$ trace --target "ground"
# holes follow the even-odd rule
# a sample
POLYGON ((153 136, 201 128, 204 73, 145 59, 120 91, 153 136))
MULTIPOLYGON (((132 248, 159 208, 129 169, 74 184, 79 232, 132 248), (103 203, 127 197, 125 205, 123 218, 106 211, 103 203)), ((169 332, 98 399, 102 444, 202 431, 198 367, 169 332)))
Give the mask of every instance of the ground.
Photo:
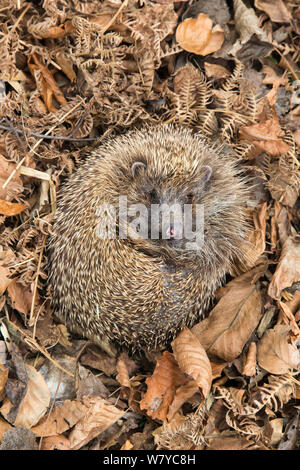
POLYGON ((102 1, 56 0, 2 0, 0 7, 0 220, 1 224, 0 287, 1 292, 0 337, 0 449, 173 449, 235 449, 294 449, 299 447, 298 425, 300 356, 297 347, 300 337, 300 212, 299 197, 300 181, 299 158, 300 132, 300 1, 267 0, 169 1, 106 0, 102 1), (249 264, 229 273, 226 285, 218 291, 208 317, 190 329, 184 330, 161 355, 131 355, 124 351, 113 358, 86 340, 69 333, 53 316, 48 285, 47 247, 58 192, 63 183, 103 139, 146 124, 159 125, 167 122, 188 126, 212 139, 219 139, 232 148, 238 163, 251 173, 256 185, 255 195, 248 208, 253 224, 249 237, 249 264))

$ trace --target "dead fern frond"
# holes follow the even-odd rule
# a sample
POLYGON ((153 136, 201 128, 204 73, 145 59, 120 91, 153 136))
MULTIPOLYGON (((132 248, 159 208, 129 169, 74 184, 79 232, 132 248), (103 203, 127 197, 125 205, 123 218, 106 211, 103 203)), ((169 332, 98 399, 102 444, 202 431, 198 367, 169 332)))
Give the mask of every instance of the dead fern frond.
MULTIPOLYGON (((195 67, 190 63, 188 63, 176 72, 174 78, 174 91, 168 90, 168 95, 170 103, 170 110, 167 114, 176 120, 175 121, 188 125, 197 124, 198 119, 201 118, 201 112, 205 113, 208 111, 207 106, 212 100, 212 95, 211 88, 205 79, 201 70, 195 67)), ((210 115, 207 122, 207 127, 213 126, 214 118, 210 115)))
POLYGON ((164 423, 160 431, 155 433, 155 442, 158 449, 177 450, 183 450, 192 449, 196 446, 205 445, 205 436, 202 434, 206 423, 207 415, 203 405, 195 414, 191 413, 173 420, 169 423, 164 423))
POLYGON ((253 408, 257 410, 256 412, 260 411, 264 406, 267 406, 275 412, 292 398, 295 397, 295 383, 291 379, 290 375, 285 375, 279 376, 269 375, 268 380, 269 383, 262 386, 256 388, 251 395, 249 403, 253 408))

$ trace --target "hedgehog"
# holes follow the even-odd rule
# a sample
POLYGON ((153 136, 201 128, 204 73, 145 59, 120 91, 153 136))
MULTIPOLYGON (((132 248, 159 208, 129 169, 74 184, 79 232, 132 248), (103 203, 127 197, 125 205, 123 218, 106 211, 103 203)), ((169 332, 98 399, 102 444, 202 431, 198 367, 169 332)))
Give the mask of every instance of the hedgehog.
POLYGON ((53 295, 53 308, 56 316, 65 323, 69 330, 95 342, 111 354, 116 347, 132 350, 156 351, 166 347, 185 326, 190 327, 202 318, 210 307, 214 294, 237 263, 242 263, 249 226, 246 207, 249 196, 249 179, 239 167, 233 154, 220 144, 211 142, 200 133, 186 128, 166 124, 133 130, 126 134, 106 139, 69 178, 60 189, 49 246, 49 282, 53 295))

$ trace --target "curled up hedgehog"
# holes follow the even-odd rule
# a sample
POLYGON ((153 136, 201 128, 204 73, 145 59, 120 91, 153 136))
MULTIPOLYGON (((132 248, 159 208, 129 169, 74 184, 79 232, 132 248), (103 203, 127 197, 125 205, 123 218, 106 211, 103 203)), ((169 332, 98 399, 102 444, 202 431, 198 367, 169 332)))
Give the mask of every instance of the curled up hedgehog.
POLYGON ((225 274, 243 259, 242 246, 249 228, 245 209, 249 193, 249 181, 238 168, 235 158, 218 145, 209 144, 202 135, 180 127, 162 126, 132 131, 125 135, 106 140, 69 179, 60 191, 50 244, 50 282, 53 292, 53 302, 56 315, 73 331, 96 342, 109 351, 113 343, 126 346, 132 350, 157 350, 168 344, 184 326, 191 326, 199 320, 207 310, 216 289, 222 284, 225 274))

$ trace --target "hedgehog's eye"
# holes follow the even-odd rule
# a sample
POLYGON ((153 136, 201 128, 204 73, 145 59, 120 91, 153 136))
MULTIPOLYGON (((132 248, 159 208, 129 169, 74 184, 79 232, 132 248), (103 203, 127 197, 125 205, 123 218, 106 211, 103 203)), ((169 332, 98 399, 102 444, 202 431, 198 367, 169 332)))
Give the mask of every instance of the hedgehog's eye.
POLYGON ((155 203, 159 202, 159 198, 156 190, 154 189, 153 189, 149 192, 149 196, 151 203, 155 203))
POLYGON ((186 195, 186 199, 187 203, 191 203, 193 201, 194 195, 193 193, 189 193, 186 195))

